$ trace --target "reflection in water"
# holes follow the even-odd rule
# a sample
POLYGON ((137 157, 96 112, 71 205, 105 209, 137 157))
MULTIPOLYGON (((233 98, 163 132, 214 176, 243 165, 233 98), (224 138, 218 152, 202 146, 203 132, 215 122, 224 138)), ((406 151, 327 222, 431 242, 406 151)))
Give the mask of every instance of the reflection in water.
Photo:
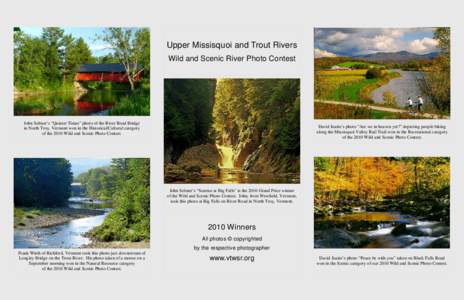
POLYGON ((361 212, 355 213, 344 214, 332 216, 326 216, 320 220, 337 222, 358 221, 381 222, 404 221, 409 220, 409 216, 403 215, 398 212, 361 212))
POLYGON ((15 115, 84 115, 107 114, 110 108, 123 97, 128 95, 129 91, 121 90, 92 90, 85 93, 66 92, 54 93, 49 93, 21 96, 15 100, 14 109, 15 115))
POLYGON ((68 206, 72 208, 81 209, 94 209, 98 210, 111 208, 112 206, 112 202, 110 201, 105 201, 97 200, 85 197, 70 197, 68 200, 68 206))
POLYGON ((108 213, 108 211, 101 215, 77 219, 61 225, 43 228, 39 228, 27 230, 15 230, 14 235, 14 248, 78 248, 90 243, 90 239, 82 235, 97 226, 101 225, 108 213))
POLYGON ((235 167, 234 160, 234 152, 232 147, 223 145, 215 144, 221 157, 216 174, 213 176, 203 176, 198 183, 225 183, 229 184, 250 183, 299 183, 299 174, 288 174, 254 173, 246 171, 235 167))
POLYGON ((90 209, 100 211, 100 215, 76 219, 64 224, 42 228, 26 229, 14 230, 14 248, 79 248, 90 243, 90 239, 84 236, 85 233, 102 224, 105 218, 111 209, 111 202, 107 201, 94 200, 86 197, 71 197, 68 201, 68 207, 78 209, 90 209))
POLYGON ((202 177, 199 183, 224 183, 228 184, 249 183, 299 183, 299 174, 276 174, 254 173, 249 172, 238 169, 218 169, 218 172, 215 177, 202 177))

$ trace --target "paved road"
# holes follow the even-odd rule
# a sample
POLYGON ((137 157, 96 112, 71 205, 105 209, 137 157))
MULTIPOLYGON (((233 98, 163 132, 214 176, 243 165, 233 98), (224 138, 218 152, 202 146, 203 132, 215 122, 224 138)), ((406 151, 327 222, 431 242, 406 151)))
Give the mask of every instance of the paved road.
POLYGON ((355 103, 343 102, 339 101, 321 100, 315 100, 315 102, 325 103, 339 105, 351 106, 369 108, 367 109, 382 111, 396 113, 408 113, 412 115, 419 116, 424 117, 422 118, 441 119, 449 119, 449 116, 444 116, 436 114, 424 113, 419 114, 415 113, 410 113, 408 110, 404 109, 386 107, 373 105, 355 103))

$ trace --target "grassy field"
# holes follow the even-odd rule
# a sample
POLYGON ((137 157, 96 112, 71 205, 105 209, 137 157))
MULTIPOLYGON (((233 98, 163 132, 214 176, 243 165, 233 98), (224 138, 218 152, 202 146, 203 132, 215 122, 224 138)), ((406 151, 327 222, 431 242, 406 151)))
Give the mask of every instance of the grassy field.
POLYGON ((348 62, 344 62, 337 64, 338 66, 343 67, 351 68, 355 66, 365 66, 366 69, 370 67, 383 67, 383 65, 376 64, 374 63, 362 62, 350 61, 346 61, 348 62))
POLYGON ((370 103, 371 101, 370 95, 372 91, 385 84, 392 78, 399 76, 399 73, 389 73, 385 71, 388 74, 381 78, 366 79, 366 75, 367 69, 361 69, 357 70, 320 70, 315 72, 315 99, 330 100, 361 103, 370 103))
POLYGON ((370 79, 366 79, 365 76, 368 69, 360 69, 356 70, 324 70, 316 71, 315 78, 315 95, 316 99, 330 100, 365 103, 369 102, 369 94, 363 91, 366 89, 371 90, 370 86, 377 86, 378 78, 370 79))
POLYGON ((316 71, 315 76, 315 97, 319 99, 336 100, 342 100, 337 97, 343 94, 341 91, 342 90, 353 84, 361 82, 365 80, 365 75, 367 70, 322 70, 320 71, 316 71))

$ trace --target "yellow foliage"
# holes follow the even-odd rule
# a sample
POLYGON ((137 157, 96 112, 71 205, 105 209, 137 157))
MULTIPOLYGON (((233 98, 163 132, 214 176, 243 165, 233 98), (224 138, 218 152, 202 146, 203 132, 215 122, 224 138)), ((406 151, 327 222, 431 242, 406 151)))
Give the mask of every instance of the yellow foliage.
POLYGON ((413 191, 417 192, 438 190, 449 185, 450 168, 448 159, 440 158, 398 158, 398 159, 379 157, 330 157, 323 170, 320 169, 315 171, 315 195, 317 201, 336 200, 344 197, 375 201, 413 191))

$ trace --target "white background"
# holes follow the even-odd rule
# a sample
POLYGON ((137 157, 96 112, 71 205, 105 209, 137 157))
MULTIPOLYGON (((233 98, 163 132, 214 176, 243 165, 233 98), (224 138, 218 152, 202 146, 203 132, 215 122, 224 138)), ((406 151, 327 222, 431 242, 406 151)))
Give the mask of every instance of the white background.
MULTIPOLYGON (((462 224, 458 221, 463 210, 462 160, 463 146, 460 130, 462 125, 463 71, 464 22, 461 5, 448 1, 431 2, 419 1, 290 1, 172 1, 160 3, 153 1, 41 1, 5 1, 0 11, 0 124, 3 133, 0 161, 0 297, 4 299, 193 299, 349 299, 437 299, 459 299, 458 289, 463 273, 459 255, 463 251, 462 224), (278 77, 301 78, 301 185, 297 187, 299 195, 298 203, 282 211, 256 208, 250 211, 222 208, 204 210, 198 209, 178 209, 169 205, 164 197, 169 187, 163 185, 163 79, 172 77, 189 78, 226 77, 278 77), (43 273, 17 264, 13 243, 13 157, 150 157, 152 164, 152 228, 150 261, 133 272, 117 273, 43 273), (346 142, 318 138, 313 133, 318 122, 313 121, 312 97, 313 89, 313 27, 418 27, 423 26, 452 26, 452 115, 450 121, 436 121, 448 124, 448 138, 428 139, 418 142, 346 142), (151 30, 151 117, 137 118, 143 122, 143 134, 122 138, 29 138, 22 131, 22 122, 28 117, 13 117, 12 26, 148 26, 151 30), (313 250, 312 212, 313 156, 451 156, 452 171, 451 250, 406 249, 400 250, 313 250), (230 272, 226 269, 204 276, 199 272, 176 273, 168 265, 171 250, 165 245, 174 236, 202 235, 188 226, 188 220, 198 219, 205 223, 216 222, 220 220, 247 220, 273 229, 264 234, 278 246, 280 233, 269 223, 291 219, 281 230, 296 230, 285 239, 291 242, 292 261, 296 259, 296 267, 282 269, 266 267, 262 273, 246 269, 230 272), (184 37, 192 39, 254 37, 266 39, 296 39, 299 45, 297 65, 280 65, 276 68, 265 65, 188 65, 168 65, 165 53, 165 40, 184 37), (373 253, 391 255, 447 254, 448 268, 378 269, 369 271, 342 268, 329 270, 315 267, 315 258, 320 254, 356 255, 373 253), (180 226, 173 229, 172 222, 180 226)), ((367 123, 395 124, 399 121, 361 121, 367 123)), ((279 255, 277 265, 285 264, 285 256, 279 255)), ((415 124, 429 121, 409 121, 415 124)), ((66 117, 54 117, 58 119, 73 119, 66 117)))

